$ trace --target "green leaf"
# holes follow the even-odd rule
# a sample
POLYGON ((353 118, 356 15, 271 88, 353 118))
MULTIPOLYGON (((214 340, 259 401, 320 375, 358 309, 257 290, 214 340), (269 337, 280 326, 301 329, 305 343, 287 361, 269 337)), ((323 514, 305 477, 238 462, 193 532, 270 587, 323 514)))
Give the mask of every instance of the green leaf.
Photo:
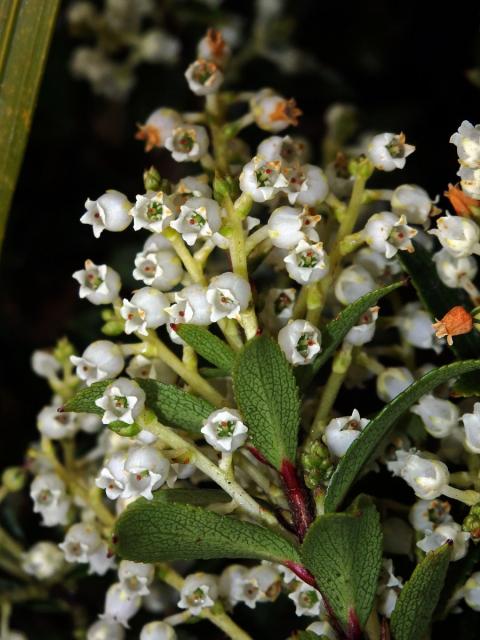
MULTIPOLYGON (((420 299, 435 319, 440 319, 453 307, 458 305, 470 310, 473 306, 467 294, 463 289, 447 287, 439 278, 431 255, 419 242, 414 242, 415 252, 410 254, 404 251, 399 252, 398 257, 402 265, 409 275, 420 299)), ((476 330, 466 334, 455 337, 451 348, 459 360, 474 357, 480 357, 480 334, 476 330)), ((480 395, 480 373, 476 372, 462 376, 457 382, 454 389, 458 395, 467 396, 480 395)))
POLYGON ((391 618, 391 629, 394 640, 418 640, 424 637, 426 633, 444 582, 450 559, 451 547, 448 543, 427 554, 425 558, 419 563, 401 591, 391 618))
POLYGON ((67 412, 86 413, 91 413, 99 415, 103 415, 104 411, 94 403, 103 395, 106 389, 114 380, 109 379, 107 380, 102 380, 80 390, 63 406, 63 410, 67 412))
POLYGON ((233 374, 234 392, 237 404, 249 429, 249 435, 252 443, 274 467, 279 470, 284 460, 295 461, 300 413, 300 405, 298 391, 293 371, 277 343, 270 338, 262 336, 251 339, 238 355, 233 374))
POLYGON ((138 562, 152 563, 167 560, 184 560, 222 558, 234 558, 265 559, 277 562, 290 561, 299 562, 298 550, 290 542, 270 530, 249 522, 242 521, 233 516, 220 515, 201 507, 185 503, 185 497, 179 499, 176 490, 160 490, 155 493, 153 500, 138 499, 123 512, 116 523, 117 551, 121 557, 138 562))
POLYGON ((59 5, 59 0, 3 0, 0 4, 0 139, 2 143, 0 147, 0 250, 2 244, 11 201, 24 154, 42 76, 59 5))
POLYGON ((406 284, 406 280, 401 280, 385 287, 377 289, 364 295, 341 311, 339 315, 322 329, 322 350, 311 365, 297 368, 296 375, 299 383, 306 385, 332 355, 352 327, 356 325, 361 315, 366 312, 369 308, 376 305, 379 299, 387 295, 398 288, 406 284))
POLYGON ((226 370, 212 367, 200 367, 198 371, 203 378, 207 379, 211 379, 224 378, 230 376, 231 372, 226 370))
POLYGON ((461 588, 476 568, 480 560, 480 545, 476 544, 470 546, 465 557, 449 564, 445 582, 436 608, 435 615, 436 618, 442 619, 448 615, 449 609, 447 606, 457 589, 461 588))
POLYGON ((398 418, 424 395, 429 393, 436 387, 452 378, 456 378, 465 373, 480 369, 480 360, 468 360, 463 362, 453 363, 428 372, 385 406, 365 428, 347 450, 346 454, 342 457, 330 481, 325 501, 325 508, 327 512, 334 511, 339 508, 349 489, 363 468, 375 459, 381 446, 390 435, 398 418))
POLYGON ((301 548, 301 556, 304 564, 315 576, 320 591, 329 604, 335 615, 346 631, 364 626, 373 607, 382 559, 382 535, 378 513, 374 505, 363 495, 354 504, 351 512, 336 514, 328 514, 318 517, 308 531, 301 548))
POLYGON ((178 335, 200 355, 206 360, 220 369, 231 372, 233 368, 235 360, 235 353, 225 342, 204 327, 188 324, 180 324, 177 328, 178 335))

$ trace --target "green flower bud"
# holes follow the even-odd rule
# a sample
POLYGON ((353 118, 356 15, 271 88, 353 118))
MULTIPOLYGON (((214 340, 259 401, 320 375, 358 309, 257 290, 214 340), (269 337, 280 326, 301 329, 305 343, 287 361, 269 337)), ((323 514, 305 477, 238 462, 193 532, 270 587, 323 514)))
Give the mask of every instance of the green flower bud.
POLYGON ((64 337, 57 341, 57 343, 53 352, 54 357, 62 364, 70 362, 70 356, 75 354, 75 349, 71 342, 70 342, 68 338, 64 337))
POLYGON ((103 325, 101 329, 104 334, 108 336, 117 336, 123 333, 124 329, 124 321, 114 320, 110 320, 103 325))
POLYGON ((327 448, 319 439, 310 444, 305 450, 302 455, 302 463, 304 471, 305 482, 308 488, 313 489, 322 484, 326 484, 332 475, 334 468, 327 448))
POLYGON ((27 478, 27 473, 23 468, 19 467, 10 467, 5 469, 2 475, 2 483, 6 488, 10 492, 15 492, 21 490, 25 486, 27 478))
POLYGON ((480 503, 477 503, 470 508, 470 512, 465 518, 462 526, 463 530, 470 533, 473 540, 475 541, 480 539, 480 503))

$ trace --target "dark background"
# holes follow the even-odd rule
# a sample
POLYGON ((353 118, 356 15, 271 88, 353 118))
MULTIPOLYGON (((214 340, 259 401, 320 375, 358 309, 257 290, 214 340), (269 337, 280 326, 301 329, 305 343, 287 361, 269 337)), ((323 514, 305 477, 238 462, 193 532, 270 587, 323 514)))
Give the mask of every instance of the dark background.
MULTIPOLYGON (((29 358, 33 349, 51 346, 63 334, 71 336, 80 351, 99 331, 98 309, 77 298, 77 285, 70 276, 88 257, 124 271, 140 242, 131 231, 121 235, 105 233, 95 241, 90 227, 79 223, 86 197, 96 198, 108 188, 117 188, 132 198, 142 191, 142 171, 153 162, 166 177, 179 178, 185 167, 171 164, 167 154, 158 151, 145 156, 141 144, 133 139, 135 128, 157 106, 171 106, 188 110, 195 107, 197 99, 189 92, 182 72, 194 55, 195 43, 205 29, 183 26, 182 15, 186 5, 196 6, 207 26, 208 10, 193 2, 178 2, 177 14, 170 17, 169 29, 181 38, 184 47, 182 62, 178 70, 146 65, 140 68, 137 86, 126 103, 119 104, 94 96, 86 82, 72 79, 66 62, 77 43, 70 37, 62 14, 56 29, 26 155, 13 204, 1 262, 0 319, 0 425, 2 432, 0 467, 20 463, 26 444, 35 437, 35 415, 49 399, 47 386, 30 371, 29 358)), ((442 193, 448 182, 455 181, 456 151, 447 141, 463 119, 480 122, 480 91, 466 78, 466 71, 480 64, 479 33, 479 10, 474 3, 458 3, 421 14, 418 1, 324 2, 297 0, 288 11, 297 21, 292 40, 323 63, 323 73, 286 76, 269 63, 253 63, 244 69, 241 89, 254 89, 269 85, 295 97, 304 112, 299 129, 319 149, 324 130, 323 113, 330 103, 344 100, 358 106, 361 130, 404 131, 417 150, 403 171, 386 176, 389 186, 411 181, 422 185, 433 195, 442 193)), ((231 1, 221 5, 242 14, 248 26, 253 3, 231 1)), ((381 175, 375 184, 382 185, 381 175)))

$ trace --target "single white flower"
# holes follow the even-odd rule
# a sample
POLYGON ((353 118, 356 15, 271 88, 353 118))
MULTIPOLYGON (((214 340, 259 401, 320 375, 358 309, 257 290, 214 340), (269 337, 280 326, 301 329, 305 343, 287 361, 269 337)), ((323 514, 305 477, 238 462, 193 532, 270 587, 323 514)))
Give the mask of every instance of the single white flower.
POLYGON ((294 365, 306 365, 310 363, 321 350, 321 334, 319 330, 307 321, 299 319, 291 322, 282 328, 278 334, 278 341, 279 345, 289 362, 294 365))
POLYGON ((468 451, 475 453, 480 453, 480 402, 475 402, 473 409, 473 413, 464 413, 461 418, 464 426, 465 434, 465 445, 468 451))
POLYGON ((174 129, 165 141, 165 146, 172 154, 173 159, 179 162, 183 162, 187 161, 194 162, 199 160, 208 152, 209 140, 207 132, 203 126, 184 124, 174 129))
POLYGON ((298 586, 287 596, 295 603, 295 612, 297 616, 305 615, 311 617, 319 617, 326 614, 325 606, 320 592, 313 587, 300 580, 298 586))
POLYGON ((462 164, 456 174, 461 178, 460 183, 463 192, 468 196, 477 200, 480 200, 480 169, 477 168, 473 169, 463 165, 462 164))
POLYGON ((219 578, 219 595, 230 607, 234 607, 239 601, 237 597, 241 590, 241 583, 247 573, 248 569, 244 565, 236 564, 232 564, 225 568, 219 578))
POLYGON ((112 500, 115 500, 123 495, 128 481, 128 474, 125 469, 126 453, 123 451, 117 451, 106 461, 104 466, 97 477, 95 482, 98 487, 105 490, 107 497, 112 500))
POLYGON ((106 594, 104 613, 99 617, 103 620, 120 623, 124 628, 129 628, 129 620, 139 611, 141 604, 141 596, 132 596, 125 589, 121 583, 114 583, 109 588, 106 594))
POLYGON ((129 214, 131 204, 125 195, 115 190, 109 190, 97 199, 93 201, 89 199, 85 202, 86 212, 80 219, 82 223, 92 225, 94 235, 97 239, 104 230, 116 232, 125 230, 129 225, 131 221, 129 214))
POLYGON ((266 138, 258 145, 256 155, 261 157, 267 161, 280 161, 285 166, 302 164, 306 158, 305 157, 306 145, 301 141, 294 139, 288 136, 273 136, 266 138))
POLYGON ((118 296, 121 286, 121 282, 120 277, 116 271, 106 265, 96 265, 90 260, 85 260, 85 269, 74 272, 72 277, 80 284, 79 293, 80 298, 85 298, 93 304, 97 305, 113 303, 118 296))
POLYGON ((21 559, 21 565, 23 570, 28 574, 33 576, 38 580, 48 580, 60 572, 64 565, 64 556, 56 544, 46 541, 42 541, 35 544, 22 554, 21 559))
POLYGON ((68 518, 68 513, 71 503, 70 498, 67 496, 65 483, 55 473, 41 473, 35 477, 31 484, 30 491, 30 495, 34 504, 33 511, 41 515, 43 520, 42 525, 47 526, 66 525, 68 518))
POLYGON ((410 240, 417 234, 417 230, 407 225, 406 217, 403 215, 399 217, 394 213, 386 211, 372 215, 364 227, 363 234, 366 243, 375 251, 384 254, 387 259, 392 258, 400 250, 405 250, 409 252, 413 252, 413 246, 410 240))
POLYGON ((133 424, 136 418, 143 410, 145 403, 145 393, 138 384, 127 378, 122 377, 117 379, 106 388, 102 396, 95 401, 95 405, 104 410, 102 421, 103 424, 109 424, 116 421, 120 421, 129 424, 133 424))
POLYGON ((145 141, 145 149, 147 152, 156 147, 160 148, 164 146, 166 141, 172 134, 173 130, 182 125, 182 119, 180 115, 172 109, 166 108, 160 108, 151 113, 144 125, 139 125, 139 130, 136 135, 137 139, 145 141))
POLYGON ((218 596, 218 582, 216 576, 200 572, 187 576, 180 591, 180 599, 177 604, 178 607, 189 611, 191 615, 200 615, 204 609, 208 609, 214 606, 218 596))
POLYGON ((39 413, 37 417, 37 427, 42 435, 50 439, 57 440, 73 437, 78 430, 79 426, 75 413, 63 412, 58 412, 58 406, 45 406, 39 413))
POLYGON ((427 432, 434 437, 439 438, 447 437, 458 423, 460 414, 458 407, 452 402, 448 400, 437 398, 430 393, 421 397, 419 402, 411 408, 411 412, 419 416, 422 420, 427 432))
POLYGON ((453 133, 450 139, 450 143, 456 145, 459 159, 461 164, 473 169, 480 168, 480 126, 478 125, 473 126, 471 123, 465 120, 461 124, 457 132, 453 133))
POLYGON ((240 414, 236 410, 225 408, 214 411, 208 418, 201 429, 201 433, 204 435, 205 439, 215 450, 223 452, 230 453, 241 447, 246 442, 248 434, 248 429, 242 421, 240 414))
POLYGON ((73 525, 68 529, 64 542, 59 544, 59 548, 64 552, 65 560, 70 563, 89 563, 89 573, 95 573, 99 575, 104 575, 112 566, 114 562, 113 556, 109 554, 107 545, 103 542, 98 531, 92 524, 80 522, 73 525))
POLYGON ((370 421, 367 419, 361 418, 359 412, 355 408, 350 417, 346 416, 332 419, 327 426, 325 430, 324 440, 331 454, 338 458, 342 457, 353 442, 360 434, 370 421))
POLYGON ((125 640, 125 632, 123 627, 118 623, 114 621, 100 620, 91 625, 87 631, 87 640, 125 640))
POLYGON ((105 340, 100 340, 92 343, 86 348, 81 357, 73 355, 69 358, 76 367, 76 375, 89 386, 95 382, 117 376, 122 370, 124 366, 124 359, 120 347, 109 341, 105 340))
POLYGON ((447 249, 443 248, 431 257, 435 263, 437 273, 441 281, 447 286, 451 288, 461 287, 466 283, 471 282, 476 276, 478 269, 477 260, 472 256, 467 256, 459 258, 453 257, 447 249))
POLYGON ((367 270, 374 279, 378 279, 382 281, 389 281, 395 275, 401 272, 401 266, 395 258, 391 259, 387 259, 384 255, 375 251, 371 248, 367 246, 362 248, 353 255, 353 264, 360 266, 367 270))
POLYGON ((231 272, 227 272, 212 278, 206 292, 206 297, 210 307, 210 321, 215 322, 223 318, 239 318, 240 313, 246 310, 251 298, 251 291, 248 281, 231 272))
POLYGON ((428 530, 432 530, 436 525, 450 523, 453 519, 450 513, 450 502, 437 499, 431 500, 424 500, 418 499, 412 506, 409 513, 409 520, 411 524, 416 531, 425 533, 428 530))
POLYGON ((285 289, 269 289, 266 296, 264 307, 261 313, 261 318, 264 324, 270 327, 273 332, 277 331, 281 328, 286 325, 288 321, 292 318, 296 295, 296 289, 291 288, 285 289))
POLYGON ((162 621, 154 621, 144 625, 140 633, 139 640, 176 640, 177 636, 173 627, 162 621))
POLYGON ((197 49, 197 58, 214 61, 218 65, 223 66, 228 60, 231 54, 231 50, 227 41, 225 40, 221 30, 217 29, 209 28, 205 36, 198 42, 197 49))
POLYGON ((442 461, 424 458, 413 452, 408 452, 401 450, 396 450, 396 460, 387 462, 388 469, 396 475, 402 477, 413 490, 418 497, 425 500, 432 500, 442 494, 443 490, 449 484, 449 472, 447 467, 442 461))
POLYGON ((416 546, 427 553, 438 548, 444 544, 449 540, 453 542, 451 561, 456 561, 461 559, 466 556, 470 534, 462 531, 461 527, 456 521, 444 524, 438 525, 432 530, 425 532, 424 538, 418 541, 416 546))
POLYGON ((387 367, 377 376, 376 389, 378 397, 386 403, 392 400, 407 388, 415 381, 410 371, 405 367, 387 367))
POLYGON ((140 496, 144 497, 149 500, 153 499, 152 491, 156 490, 165 483, 168 477, 170 468, 170 464, 168 460, 160 454, 158 450, 151 446, 131 447, 125 462, 125 470, 128 474, 128 478, 126 486, 122 494, 122 498, 128 498, 140 496))
POLYGON ((374 280, 368 271, 360 265, 352 264, 342 270, 336 280, 334 289, 335 295, 339 302, 344 305, 348 305, 364 295, 374 290, 377 286, 374 280))
POLYGON ((276 133, 281 131, 292 125, 295 126, 298 124, 298 119, 302 112, 298 109, 294 99, 288 100, 268 89, 263 89, 256 94, 251 100, 250 105, 252 114, 258 127, 269 132, 276 133))
POLYGON ((219 204, 214 200, 209 198, 195 197, 187 200, 181 207, 181 212, 177 219, 171 222, 170 226, 180 233, 185 241, 189 246, 193 246, 199 238, 207 238, 211 237, 218 232, 221 226, 221 214, 219 204))
POLYGON ((222 72, 217 64, 210 60, 198 59, 188 66, 185 74, 190 90, 196 95, 203 96, 217 92, 223 82, 224 77, 222 72))
POLYGON ((167 308, 166 311, 170 318, 170 322, 174 324, 189 323, 200 325, 206 325, 210 324, 210 307, 206 295, 206 288, 199 285, 190 285, 179 291, 174 293, 174 303, 167 308))
POLYGON ((184 272, 182 264, 176 253, 169 250, 160 250, 155 252, 141 252, 136 255, 135 260, 135 268, 133 271, 133 277, 137 280, 141 281, 146 285, 151 286, 162 291, 169 291, 181 282, 184 276, 184 272))
POLYGON ((283 249, 293 249, 305 236, 303 230, 302 209, 286 206, 282 206, 275 209, 270 216, 268 223, 268 230, 269 236, 274 246, 283 249))
POLYGON ((404 184, 397 187, 392 194, 391 203, 392 211, 400 217, 405 216, 407 223, 423 225, 427 223, 430 214, 432 210, 433 204, 427 192, 421 186, 410 184, 404 184))
POLYGON ((444 248, 455 258, 462 258, 467 257, 473 254, 480 254, 480 230, 478 226, 472 219, 464 217, 448 215, 437 219, 437 228, 429 231, 428 233, 436 236, 444 248))
POLYGON ((291 278, 300 284, 309 284, 317 282, 326 276, 328 272, 328 257, 326 253, 323 249, 323 243, 319 242, 313 244, 301 239, 297 246, 283 259, 288 273, 291 278))
POLYGON ((389 172, 398 169, 403 169, 406 162, 406 158, 415 151, 415 147, 405 143, 405 136, 403 133, 397 134, 386 132, 374 136, 368 146, 367 155, 369 159, 377 169, 389 172))
POLYGON ((127 560, 122 560, 118 568, 118 578, 124 589, 132 596, 141 596, 148 595, 150 591, 149 588, 154 579, 155 569, 154 565, 134 562, 127 560))
POLYGON ((437 352, 441 351, 441 347, 435 339, 435 332, 432 326, 432 319, 428 312, 417 301, 404 306, 396 318, 397 326, 402 337, 408 344, 420 349, 433 349, 437 352))
POLYGON ((266 161, 260 156, 256 156, 250 161, 243 168, 239 178, 239 182, 241 191, 250 195, 255 202, 261 203, 270 200, 288 186, 288 182, 282 171, 282 164, 280 160, 266 161))
POLYGON ((232 586, 232 597, 235 602, 243 602, 249 608, 254 609, 257 603, 261 602, 274 601, 278 596, 281 591, 281 576, 277 569, 272 565, 268 564, 262 564, 247 570, 243 577, 239 578, 232 586))
POLYGON ((393 612, 400 592, 403 587, 402 580, 393 574, 393 563, 391 559, 384 559, 382 563, 382 568, 379 581, 379 586, 377 590, 379 612, 389 618, 393 612))
POLYGON ((288 182, 288 187, 284 190, 287 194, 290 204, 294 204, 311 207, 316 207, 322 203, 328 195, 329 189, 327 177, 321 168, 311 164, 307 164, 296 169, 290 168, 283 170, 288 182))
POLYGON ((167 384, 174 384, 177 378, 175 373, 164 361, 159 358, 150 359, 142 355, 136 355, 131 360, 125 372, 132 378, 154 379, 167 384))
POLYGON ((130 334, 136 332, 142 335, 148 335, 148 329, 155 329, 165 324, 168 320, 168 316, 165 310, 169 305, 169 301, 165 294, 152 287, 143 287, 135 292, 130 301, 127 299, 123 299, 123 304, 120 310, 120 314, 125 320, 125 333, 130 334))
POLYGON ((358 324, 351 328, 344 339, 346 343, 356 346, 361 346, 369 342, 373 339, 374 334, 379 311, 379 307, 375 306, 368 309, 359 319, 358 324))
POLYGON ((169 201, 169 197, 163 192, 148 191, 146 194, 136 196, 136 204, 130 209, 129 214, 133 219, 133 226, 135 231, 142 229, 146 229, 155 233, 161 233, 168 225, 174 214, 169 201))
POLYGON ((50 378, 54 378, 61 369, 61 363, 57 360, 53 354, 43 350, 35 350, 32 355, 31 360, 31 367, 35 374, 41 377, 49 379, 50 378))

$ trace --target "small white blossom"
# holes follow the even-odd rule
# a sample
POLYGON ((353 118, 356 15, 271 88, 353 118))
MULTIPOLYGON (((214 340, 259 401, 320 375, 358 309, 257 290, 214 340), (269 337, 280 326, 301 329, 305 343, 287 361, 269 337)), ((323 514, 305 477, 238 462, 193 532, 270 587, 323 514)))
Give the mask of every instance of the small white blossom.
POLYGON ((267 161, 280 161, 284 166, 302 164, 305 159, 305 149, 306 145, 302 142, 294 139, 287 135, 283 137, 279 136, 272 136, 264 139, 258 146, 256 155, 261 157, 267 161))
POLYGON ((351 328, 344 339, 346 343, 356 346, 361 346, 369 342, 373 339, 374 334, 379 311, 379 307, 370 307, 359 319, 358 324, 351 328))
POLYGON ((457 175, 461 178, 460 182, 463 192, 468 196, 477 200, 480 200, 480 169, 474 169, 461 165, 457 173, 457 175))
POLYGON ((231 54, 231 50, 229 45, 224 38, 222 31, 217 29, 209 28, 206 34, 199 42, 197 46, 197 52, 198 58, 215 61, 214 62, 221 66, 227 62, 231 54))
POLYGON ((207 289, 206 296, 207 300, 210 305, 210 321, 215 322, 223 318, 239 318, 240 313, 246 310, 251 298, 251 292, 249 283, 244 279, 233 273, 227 272, 211 279, 210 283, 207 289))
POLYGON ((129 225, 131 221, 129 214, 131 204, 125 195, 115 190, 109 190, 97 199, 93 201, 89 199, 85 202, 86 212, 80 219, 82 223, 92 225, 94 235, 97 239, 104 230, 116 232, 125 230, 129 225))
POLYGON ((410 239, 417 234, 416 230, 406 224, 406 217, 403 215, 399 217, 394 213, 386 211, 372 215, 367 222, 363 231, 363 235, 366 243, 375 251, 384 254, 387 259, 392 258, 400 250, 413 251, 413 246, 410 239))
POLYGON ((376 389, 378 397, 385 402, 389 402, 392 400, 407 388, 415 381, 410 371, 405 367, 387 367, 377 377, 376 389))
POLYGON ((206 289, 200 285, 190 285, 180 291, 174 293, 174 304, 167 308, 167 312, 170 317, 170 322, 175 324, 190 323, 200 325, 206 325, 210 324, 210 307, 206 295, 206 289))
POLYGON ((127 484, 122 494, 122 498, 128 498, 141 496, 149 500, 153 499, 152 491, 156 490, 165 483, 168 477, 170 469, 170 462, 165 458, 152 446, 131 447, 125 462, 125 470, 128 474, 127 484))
POLYGON ((216 576, 199 572, 187 576, 180 592, 180 599, 177 604, 178 607, 189 611, 191 615, 200 615, 204 609, 213 607, 218 596, 218 584, 216 576))
POLYGON ((55 356, 47 351, 37 350, 33 352, 31 359, 31 365, 32 369, 36 375, 49 379, 50 378, 54 378, 61 369, 61 364, 55 357, 55 356))
POLYGON ((401 268, 399 262, 395 258, 391 259, 387 259, 384 255, 375 251, 367 246, 362 248, 353 255, 353 263, 366 269, 373 278, 385 281, 390 281, 393 276, 401 272, 401 268))
POLYGON ((463 258, 475 254, 480 254, 480 230, 477 224, 471 219, 464 217, 448 215, 437 219, 437 229, 432 229, 428 233, 436 235, 442 246, 455 258, 463 258))
POLYGON ((104 489, 108 498, 112 500, 115 500, 123 495, 128 481, 128 474, 125 470, 126 453, 122 450, 114 453, 106 462, 96 479, 96 484, 99 488, 104 489))
POLYGON ((265 161, 262 156, 256 156, 250 161, 243 168, 239 178, 240 189, 245 193, 249 194, 255 202, 261 203, 270 200, 284 189, 288 187, 288 182, 282 171, 282 164, 280 160, 265 161))
POLYGON ((273 245, 283 249, 293 249, 305 236, 303 229, 303 222, 301 217, 302 209, 286 206, 281 206, 273 211, 268 221, 268 233, 273 245))
POLYGON ((69 498, 66 493, 66 488, 64 483, 58 476, 53 473, 43 473, 36 476, 31 484, 30 495, 34 503, 33 512, 41 514, 43 520, 42 524, 47 526, 66 525, 68 518, 68 513, 71 503, 69 498))
POLYGON ((170 223, 170 226, 180 233, 185 241, 189 246, 193 246, 199 238, 209 238, 219 231, 221 224, 221 214, 219 205, 215 200, 208 198, 199 198, 195 197, 189 199, 182 205, 180 214, 177 219, 170 223))
POLYGON ((65 560, 70 563, 89 563, 89 573, 95 573, 99 575, 103 575, 113 566, 114 560, 113 556, 109 554, 107 545, 103 542, 97 529, 91 524, 81 522, 73 525, 68 529, 64 542, 58 546, 64 552, 65 560))
POLYGON ((186 78, 190 89, 195 95, 203 96, 217 92, 223 81, 224 76, 218 65, 214 62, 209 60, 199 59, 189 65, 185 73, 186 78))
POLYGON ((391 200, 392 211, 399 216, 404 216, 409 224, 419 224, 423 225, 427 223, 433 206, 432 202, 427 192, 421 186, 410 184, 404 184, 397 187, 394 191, 391 200))
POLYGON ((300 240, 297 246, 283 259, 288 273, 291 278, 300 284, 309 284, 320 281, 328 272, 328 257, 324 250, 321 242, 311 244, 304 240, 300 240))
POLYGON ((126 299, 123 300, 123 304, 120 310, 120 314, 125 320, 125 333, 130 334, 136 332, 142 335, 148 335, 148 329, 155 329, 165 324, 168 320, 168 316, 165 310, 169 305, 169 301, 165 294, 152 287, 143 287, 135 292, 130 301, 126 299))
POLYGON ((67 438, 71 438, 78 430, 78 423, 76 418, 76 414, 67 412, 58 412, 57 406, 45 406, 40 412, 37 417, 37 426, 41 434, 51 439, 56 440, 67 438))
POLYGON ((436 525, 449 523, 453 520, 450 514, 450 502, 435 499, 433 500, 417 500, 410 509, 409 516, 409 521, 415 530, 424 533, 428 530, 432 530, 436 525))
POLYGON ((298 617, 304 615, 314 617, 318 617, 325 614, 326 612, 325 606, 320 592, 313 587, 301 581, 298 585, 287 597, 295 603, 295 612, 298 617))
POLYGON ((281 590, 281 576, 277 569, 272 565, 263 564, 250 569, 232 585, 232 597, 235 602, 243 602, 249 608, 254 609, 257 603, 261 602, 274 601, 278 596, 281 590))
POLYGON ((283 170, 288 182, 288 187, 285 189, 290 203, 303 206, 316 207, 324 201, 328 194, 329 190, 327 177, 321 168, 311 164, 307 164, 298 169, 290 168, 283 170))
POLYGON ((276 94, 269 89, 264 89, 257 93, 251 100, 251 111, 259 128, 274 133, 280 132, 291 125, 296 126, 298 123, 298 118, 302 112, 297 107, 294 99, 288 100, 276 94))
POLYGON ((118 622, 103 620, 99 620, 92 625, 91 625, 87 631, 87 640, 125 640, 125 632, 123 627, 118 622))
POLYGON ((106 265, 96 265, 90 260, 85 260, 85 269, 74 272, 72 277, 80 284, 79 293, 80 298, 85 298, 94 305, 109 304, 115 301, 118 296, 121 286, 121 282, 120 277, 116 271, 106 265))
POLYGON ((102 396, 95 401, 96 405, 105 411, 102 418, 102 424, 109 424, 118 420, 127 424, 133 424, 136 418, 142 412, 145 402, 145 393, 138 384, 127 378, 122 377, 117 379, 106 388, 102 396))
POLYGON ((321 350, 321 334, 319 330, 307 321, 299 319, 291 322, 280 330, 278 336, 278 341, 279 345, 289 362, 294 365, 306 365, 310 363, 321 350))
POLYGON ((474 572, 466 582, 463 588, 463 596, 468 606, 475 611, 480 611, 480 572, 474 572))
POLYGON ((248 429, 242 421, 240 414, 236 410, 224 408, 213 412, 204 423, 201 432, 204 435, 205 439, 215 450, 223 452, 230 453, 241 447, 246 442, 248 434, 248 429))
POLYGON ((374 136, 371 141, 368 147, 367 156, 377 169, 389 172, 398 169, 403 169, 406 163, 406 159, 415 149, 414 145, 405 144, 405 137, 403 133, 397 134, 386 132, 374 136))
POLYGON ((136 51, 140 59, 152 63, 157 63, 172 64, 177 62, 181 47, 180 41, 163 29, 157 28, 153 28, 142 33, 137 44, 136 51))
POLYGON ((209 140, 207 132, 203 126, 184 124, 174 129, 165 141, 165 146, 172 154, 173 159, 179 162, 192 161, 192 162, 200 160, 208 151, 209 140))
POLYGON ((393 570, 393 563, 391 559, 383 559, 382 568, 380 576, 379 585, 377 592, 379 613, 389 618, 393 612, 401 589, 403 588, 402 580, 394 575, 393 570))
POLYGON ((471 123, 465 120, 461 124, 457 132, 453 133, 450 139, 450 143, 456 145, 459 159, 461 164, 473 169, 480 168, 480 126, 478 125, 473 126, 471 123))
POLYGON ((370 421, 367 419, 361 418, 359 412, 355 408, 350 417, 346 416, 332 419, 326 427, 324 436, 325 442, 331 454, 338 458, 342 457, 356 438, 357 438, 370 421))
POLYGON ((181 261, 173 251, 167 250, 160 250, 156 252, 141 252, 136 255, 135 262, 135 268, 133 271, 133 276, 136 280, 140 280, 146 285, 151 286, 162 291, 169 291, 179 284, 184 277, 184 273, 181 261))
POLYGON ((182 121, 181 117, 177 112, 172 109, 166 108, 160 108, 151 113, 144 125, 140 125, 137 133, 136 138, 141 140, 145 140, 145 149, 147 152, 156 147, 163 147, 167 138, 171 135, 173 130, 177 127, 181 125, 182 121))
POLYGON ((135 231, 142 229, 146 229, 155 233, 161 233, 168 225, 174 214, 170 204, 168 196, 162 192, 148 191, 145 195, 136 195, 136 204, 129 210, 129 215, 133 217, 133 227, 135 231))
POLYGON ((402 338, 409 344, 420 349, 433 349, 438 352, 441 351, 441 347, 435 340, 435 333, 432 324, 432 319, 428 312, 423 309, 420 303, 414 302, 404 306, 397 317, 397 325, 402 338))
POLYGON ((22 554, 21 561, 22 569, 28 574, 33 576, 38 580, 48 580, 60 572, 64 565, 64 556, 56 544, 46 541, 41 541, 32 546, 29 550, 22 554))
POLYGON ((439 438, 444 438, 450 434, 458 423, 460 413, 458 407, 452 402, 448 400, 437 398, 430 394, 422 396, 418 403, 411 408, 411 412, 419 416, 422 420, 427 432, 434 437, 439 438))
POLYGON ((153 233, 148 236, 143 246, 142 252, 145 254, 149 253, 153 253, 164 250, 173 251, 173 248, 171 243, 163 234, 159 233, 153 233))
POLYGON ((438 525, 432 530, 425 532, 425 537, 417 542, 417 546, 426 553, 438 548, 444 544, 449 540, 453 542, 451 561, 455 561, 459 560, 465 556, 467 552, 468 542, 470 534, 462 531, 461 526, 455 522, 438 525))
POLYGON ((461 418, 465 431, 465 445, 468 451, 475 453, 480 453, 480 402, 475 402, 473 409, 473 413, 464 413, 461 418))
POLYGON ((89 386, 95 382, 117 376, 122 370, 124 366, 124 358, 120 348, 112 342, 105 340, 100 340, 92 343, 86 348, 81 357, 75 356, 70 357, 71 362, 76 366, 76 375, 89 386))
POLYGON ((126 591, 121 583, 115 583, 109 587, 106 595, 104 612, 99 618, 108 621, 120 623, 124 628, 129 628, 129 620, 139 611, 141 604, 141 596, 136 596, 132 597, 128 591, 126 591))
POLYGON ((208 176, 204 173, 203 175, 191 176, 186 176, 181 179, 176 186, 174 193, 171 197, 176 203, 178 207, 177 214, 180 209, 180 205, 185 203, 190 197, 202 197, 212 199, 212 190, 208 182, 208 176))
POLYGON ((154 622, 147 623, 142 629, 140 633, 139 640, 176 640, 177 636, 173 627, 166 623, 162 621, 152 621, 154 622))
POLYGON ((477 260, 472 256, 467 256, 459 258, 453 257, 447 249, 443 248, 431 257, 435 263, 437 273, 441 281, 447 286, 451 288, 462 287, 464 283, 472 281, 476 276, 478 269, 477 260))
POLYGON ((364 295, 374 290, 377 286, 374 280, 368 271, 360 265, 352 264, 341 271, 336 281, 334 289, 335 295, 339 302, 347 306, 364 295))
POLYGON ((234 607, 240 601, 237 597, 241 590, 241 582, 245 577, 248 570, 244 565, 236 564, 232 564, 225 568, 219 578, 219 595, 230 607, 234 607))
POLYGON ((125 372, 132 378, 154 379, 167 384, 174 384, 177 378, 175 373, 164 361, 159 358, 150 359, 142 355, 136 355, 131 360, 125 372))
POLYGON ((261 314, 262 321, 274 331, 284 326, 292 318, 296 295, 296 289, 292 288, 286 289, 269 289, 265 301, 264 308, 261 314))
POLYGON ((449 472, 447 467, 442 461, 424 458, 413 452, 408 452, 401 450, 397 450, 396 453, 397 460, 387 462, 388 469, 396 475, 402 477, 413 490, 418 497, 425 500, 432 500, 442 494, 444 488, 448 485, 449 479, 449 472))
POLYGON ((155 572, 155 565, 134 562, 127 560, 121 560, 118 570, 118 578, 123 587, 132 597, 137 596, 149 595, 149 587, 153 581, 155 572))

